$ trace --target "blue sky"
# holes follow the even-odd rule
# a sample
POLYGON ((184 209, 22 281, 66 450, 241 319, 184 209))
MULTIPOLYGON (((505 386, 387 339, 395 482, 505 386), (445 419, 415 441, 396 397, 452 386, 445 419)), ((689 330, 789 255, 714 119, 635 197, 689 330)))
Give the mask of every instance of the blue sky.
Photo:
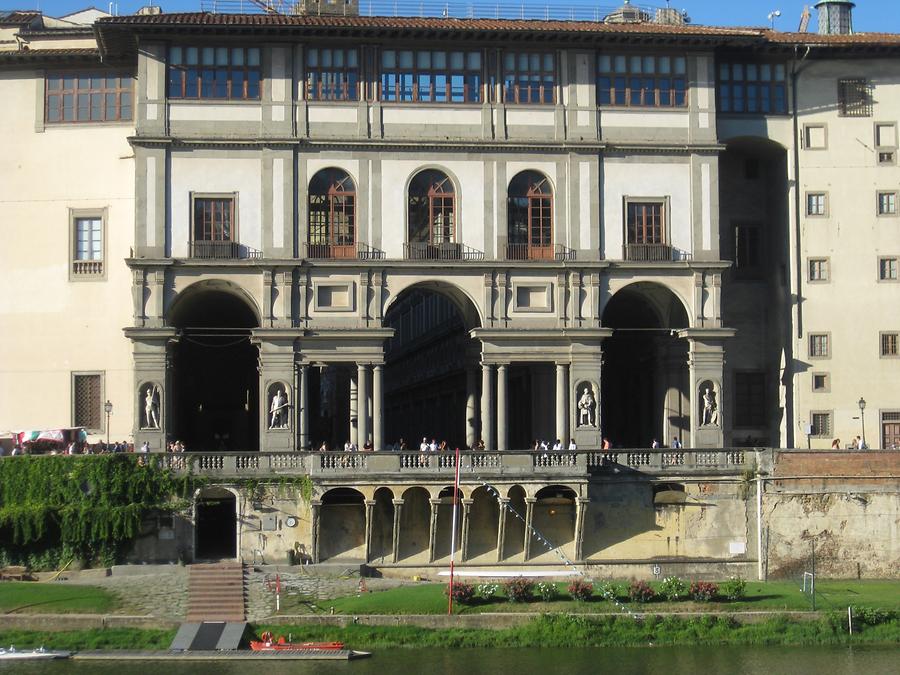
MULTIPOLYGON (((781 10, 781 15, 774 24, 778 30, 796 31, 804 5, 813 5, 816 0, 687 0, 673 0, 671 6, 686 10, 694 23, 709 25, 763 26, 768 24, 767 15, 773 10, 781 10)), ((856 31, 900 32, 900 14, 896 0, 857 0, 854 16, 854 27, 856 31)), ((59 16, 92 5, 106 9, 109 3, 98 0, 0 0, 0 7, 24 9, 38 8, 50 16, 59 16)), ((132 13, 145 4, 159 4, 166 11, 200 11, 201 0, 127 0, 119 0, 119 14, 132 13)), ((580 0, 525 0, 526 6, 539 7, 546 5, 558 7, 604 7, 620 4, 619 0, 600 0, 596 3, 580 0)), ((399 6, 418 7, 418 0, 399 0, 399 6)), ((500 5, 518 6, 520 0, 499 0, 500 5)), ((665 0, 650 0, 642 4, 665 6, 665 0)), ((466 6, 466 0, 449 0, 451 6, 466 6)), ((812 9, 811 27, 815 27, 816 11, 812 9)), ((438 0, 425 0, 425 6, 435 5, 438 0)), ((366 8, 368 0, 360 0, 360 8, 366 8)), ((481 0, 471 0, 476 4, 494 4, 481 0)))

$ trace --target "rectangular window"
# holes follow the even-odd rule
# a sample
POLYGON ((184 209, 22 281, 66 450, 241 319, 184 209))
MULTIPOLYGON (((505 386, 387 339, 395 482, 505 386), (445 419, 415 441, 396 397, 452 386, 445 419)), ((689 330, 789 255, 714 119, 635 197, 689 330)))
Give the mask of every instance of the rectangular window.
POLYGON ((664 213, 664 202, 627 202, 627 218, 626 225, 629 244, 662 244, 666 243, 664 213))
POLYGON ((70 211, 70 227, 72 247, 71 256, 70 279, 94 278, 103 277, 104 273, 103 259, 104 255, 104 230, 105 212, 92 212, 70 211))
POLYGON ((808 260, 808 280, 811 282, 825 282, 829 280, 829 260, 826 258, 812 258, 808 260))
POLYGON ((879 191, 877 194, 877 215, 882 216, 897 216, 897 192, 893 191, 879 191))
POLYGON ((828 358, 830 354, 829 334, 826 334, 809 334, 809 358, 828 358))
POLYGON ((875 123, 875 143, 877 163, 880 165, 892 165, 896 163, 897 136, 896 123, 875 123))
POLYGON ((883 357, 895 357, 900 355, 900 335, 896 332, 884 332, 880 334, 880 355, 883 357))
POLYGON ((476 103, 482 101, 482 56, 480 51, 409 50, 384 50, 381 54, 381 100, 405 102, 467 102, 476 103))
POLYGON ((190 244, 190 256, 196 258, 218 258, 231 259, 240 257, 236 233, 236 193, 226 195, 192 195, 192 236, 190 244))
POLYGON ((260 100, 261 67, 261 48, 174 46, 169 48, 168 81, 168 97, 174 99, 260 100))
POLYGON ((308 100, 356 101, 359 97, 359 66, 357 49, 309 48, 306 54, 306 95, 308 100))
POLYGON ((604 54, 598 56, 598 74, 597 87, 598 105, 605 106, 650 107, 683 107, 687 105, 687 89, 686 56, 604 54))
POLYGON ((718 99, 719 111, 723 113, 764 114, 787 114, 786 79, 786 69, 783 63, 720 63, 718 70, 718 99))
POLYGON ((818 437, 832 437, 832 429, 831 412, 811 412, 810 416, 811 426, 811 436, 818 437))
POLYGON ((823 372, 817 372, 812 374, 812 391, 818 393, 825 393, 830 391, 830 374, 823 372))
POLYGON ((73 413, 72 418, 74 427, 83 427, 87 430, 95 432, 101 431, 103 427, 102 408, 103 394, 102 387, 103 383, 101 374, 72 374, 72 407, 73 413))
POLYGON ((735 245, 734 258, 735 268, 744 278, 756 276, 760 269, 760 228, 755 224, 743 224, 735 226, 735 245))
POLYGON ((735 427, 762 427, 766 425, 766 407, 765 374, 761 372, 735 372, 735 427))
POLYGON ((91 123, 133 120, 133 91, 132 78, 111 73, 93 72, 91 73, 57 73, 47 75, 45 79, 45 122, 50 123, 91 123))
POLYGON ((879 259, 879 280, 884 281, 898 281, 898 258, 894 257, 885 257, 879 259))
POLYGON ((860 78, 838 80, 838 111, 840 116, 851 117, 870 117, 872 113, 872 91, 867 79, 860 78))
POLYGON ((553 104, 556 100, 556 62, 555 55, 551 53, 529 52, 507 52, 502 55, 502 68, 503 100, 508 103, 553 104))
POLYGON ((884 449, 897 450, 900 446, 900 411, 884 411, 881 413, 882 433, 882 443, 881 447, 884 449))
POLYGON ((826 193, 807 193, 806 200, 806 214, 809 216, 825 216, 827 213, 827 197, 826 193))
POLYGON ((821 124, 804 125, 803 134, 803 147, 810 150, 819 149, 825 149, 827 146, 827 135, 826 126, 821 124))

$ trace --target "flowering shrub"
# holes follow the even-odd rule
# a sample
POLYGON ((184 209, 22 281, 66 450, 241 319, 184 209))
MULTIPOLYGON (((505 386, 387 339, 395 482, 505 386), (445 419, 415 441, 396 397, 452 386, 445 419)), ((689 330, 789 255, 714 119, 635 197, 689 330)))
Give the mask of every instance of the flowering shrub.
POLYGON ((727 581, 722 583, 719 589, 720 593, 727 599, 731 601, 735 601, 744 599, 746 592, 746 581, 738 577, 732 577, 727 581))
POLYGON ((606 581, 599 583, 596 587, 597 593, 607 600, 615 602, 621 593, 621 589, 620 586, 610 581, 606 581))
POLYGON ((535 590, 537 594, 543 601, 548 602, 556 599, 559 594, 555 584, 547 582, 540 582, 535 585, 535 590))
POLYGON ((696 581, 691 583, 689 590, 689 593, 692 599, 699 602, 708 602, 712 600, 717 596, 719 589, 717 584, 713 582, 696 581))
POLYGON ((580 579, 576 579, 570 583, 567 589, 572 598, 578 601, 587 601, 592 597, 594 588, 592 583, 580 579))
POLYGON ((688 593, 688 583, 677 577, 672 576, 663 579, 659 586, 658 591, 661 596, 670 601, 675 601, 685 599, 688 593))
POLYGON ((489 584, 480 584, 476 586, 475 591, 477 596, 485 600, 489 600, 495 597, 499 591, 499 585, 493 583, 489 584))
POLYGON ((511 602, 527 602, 531 597, 534 586, 532 582, 522 577, 516 577, 505 582, 504 586, 507 598, 511 602))
POLYGON ((651 588, 647 582, 643 581, 634 581, 629 585, 628 594, 632 601, 644 603, 652 601, 656 596, 656 592, 651 588))
MULTIPOLYGON (((455 582, 452 586, 452 597, 453 601, 462 604, 469 604, 475 599, 475 588, 470 584, 463 582, 455 582)), ((449 587, 445 590, 445 594, 451 595, 451 591, 449 587)))

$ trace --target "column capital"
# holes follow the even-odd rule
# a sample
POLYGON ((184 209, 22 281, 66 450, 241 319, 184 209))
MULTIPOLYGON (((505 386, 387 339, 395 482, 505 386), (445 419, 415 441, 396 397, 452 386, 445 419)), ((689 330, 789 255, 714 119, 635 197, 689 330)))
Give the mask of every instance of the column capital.
POLYGON ((376 505, 377 501, 374 499, 365 499, 364 502, 366 506, 372 506, 376 505))
POLYGON ((438 506, 442 504, 443 503, 441 499, 439 498, 433 498, 428 500, 431 506, 438 506))
POLYGON ((310 506, 314 508, 319 508, 322 504, 322 500, 320 499, 314 499, 310 500, 310 506))
POLYGON ((392 504, 395 506, 402 506, 404 503, 404 499, 400 498, 401 499, 392 499, 392 504))
POLYGON ((474 499, 470 498, 464 498, 460 500, 463 505, 469 507, 467 506, 471 506, 474 502, 474 499))
POLYGON ((575 498, 577 503, 582 505, 590 503, 590 499, 591 498, 587 497, 580 496, 575 498))
POLYGON ((537 498, 535 497, 526 497, 525 500, 526 504, 533 504, 537 502, 537 498))

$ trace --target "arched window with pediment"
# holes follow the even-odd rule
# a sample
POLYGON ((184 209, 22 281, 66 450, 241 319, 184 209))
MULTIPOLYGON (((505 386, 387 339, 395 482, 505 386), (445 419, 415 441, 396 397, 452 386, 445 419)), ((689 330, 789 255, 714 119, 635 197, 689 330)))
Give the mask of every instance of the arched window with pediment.
POLYGON ((554 258, 552 227, 553 193, 548 178, 538 171, 522 171, 511 180, 508 190, 507 215, 508 221, 507 258, 513 260, 541 260, 554 258))
POLYGON ((309 216, 307 258, 356 258, 356 191, 354 181, 347 172, 337 168, 327 168, 315 173, 309 185, 309 216))

